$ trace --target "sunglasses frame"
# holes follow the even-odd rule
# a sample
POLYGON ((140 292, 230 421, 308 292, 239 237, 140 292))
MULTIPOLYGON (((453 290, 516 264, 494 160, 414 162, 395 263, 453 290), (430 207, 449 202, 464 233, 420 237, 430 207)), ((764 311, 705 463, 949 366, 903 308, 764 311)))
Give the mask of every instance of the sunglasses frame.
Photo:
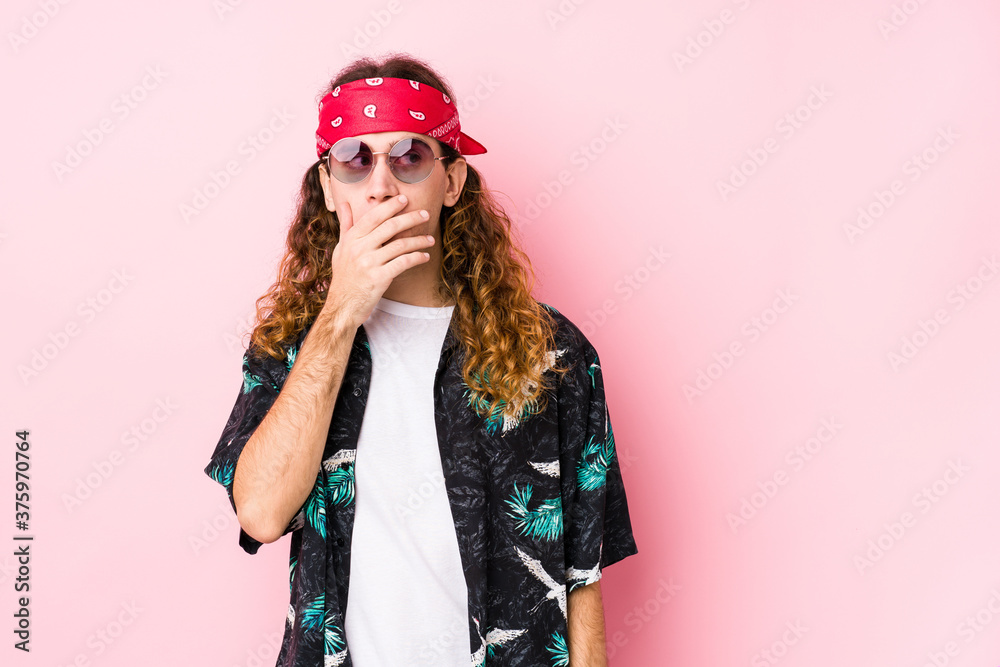
MULTIPOLYGON (((417 141, 425 145, 434 156, 434 148, 431 144, 418 137, 404 137, 391 144, 389 151, 381 152, 371 151, 371 147, 365 142, 349 136, 336 141, 327 152, 324 158, 328 173, 341 183, 352 184, 364 182, 371 175, 377 163, 376 155, 386 155, 389 168, 394 178, 402 183, 415 184, 422 182, 428 178, 433 171, 433 165, 424 177, 417 181, 411 182, 401 179, 395 170, 389 156, 396 145, 404 141, 417 141), (369 149, 373 158, 373 162, 364 177, 356 181, 344 181, 338 177, 331 164, 332 156, 337 145, 345 140, 353 140, 357 141, 369 149)), ((448 159, 448 156, 435 156, 432 161, 448 159)))

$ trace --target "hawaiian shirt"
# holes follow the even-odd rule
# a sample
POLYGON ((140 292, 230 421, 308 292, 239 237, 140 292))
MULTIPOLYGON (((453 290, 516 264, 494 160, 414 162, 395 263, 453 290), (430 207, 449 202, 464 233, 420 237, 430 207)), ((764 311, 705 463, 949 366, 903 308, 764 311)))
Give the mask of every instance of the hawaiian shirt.
MULTIPOLYGON (((637 553, 603 384, 600 360, 594 347, 571 321, 548 304, 544 304, 559 325, 544 373, 558 359, 573 366, 549 393, 545 411, 527 404, 516 415, 500 406, 492 415, 480 416, 473 408, 475 398, 461 377, 463 351, 450 327, 444 340, 434 383, 434 415, 447 495, 452 512, 468 593, 469 667, 568 665, 567 594, 576 588, 600 580, 602 568, 637 553)), ((354 461, 371 378, 372 356, 363 324, 356 333, 335 405, 320 468, 312 491, 283 533, 291 533, 289 567, 290 600, 277 667, 353 666, 345 635, 344 613, 347 608, 354 509, 354 461)), ((205 472, 225 487, 234 510, 233 477, 240 452, 279 394, 312 323, 286 348, 286 358, 257 360, 248 350, 243 357, 243 381, 234 407, 205 472)), ((251 555, 262 545, 240 528, 239 544, 251 555)))

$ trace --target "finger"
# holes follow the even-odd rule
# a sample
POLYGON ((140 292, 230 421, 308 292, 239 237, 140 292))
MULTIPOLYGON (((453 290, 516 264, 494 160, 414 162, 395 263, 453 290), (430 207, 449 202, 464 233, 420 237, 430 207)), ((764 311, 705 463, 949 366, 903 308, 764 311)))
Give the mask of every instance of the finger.
POLYGON ((385 264, 386 269, 390 272, 390 275, 394 278, 408 269, 419 264, 429 261, 429 254, 424 252, 410 252, 399 256, 385 264))
POLYGON ((360 234, 366 236, 379 227, 382 223, 391 218, 405 207, 407 200, 404 195, 400 195, 378 204, 370 210, 358 221, 360 234))
POLYGON ((419 256, 428 251, 434 244, 433 236, 428 235, 420 235, 418 236, 401 238, 387 243, 375 250, 375 255, 378 265, 384 265, 389 264, 393 260, 397 258, 412 254, 419 256))
POLYGON ((338 216, 340 223, 340 234, 341 236, 353 226, 353 214, 349 203, 345 200, 339 212, 338 216))
POLYGON ((377 246, 381 247, 392 240, 398 235, 408 231, 421 224, 427 222, 428 217, 425 217, 426 211, 418 210, 399 214, 381 223, 369 236, 377 246))

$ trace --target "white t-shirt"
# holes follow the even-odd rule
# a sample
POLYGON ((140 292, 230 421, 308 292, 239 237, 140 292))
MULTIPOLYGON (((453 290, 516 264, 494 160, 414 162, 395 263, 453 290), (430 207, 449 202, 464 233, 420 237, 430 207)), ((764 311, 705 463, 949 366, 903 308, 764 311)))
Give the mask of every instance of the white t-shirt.
POLYGON ((345 614, 345 631, 355 667, 386 667, 392 665, 449 667, 468 666, 471 654, 468 626, 468 591, 462 567, 456 531, 446 491, 434 417, 434 382, 442 347, 454 307, 422 307, 382 298, 364 325, 369 341, 373 363, 369 395, 362 423, 355 461, 355 519, 352 538, 348 602, 345 614))

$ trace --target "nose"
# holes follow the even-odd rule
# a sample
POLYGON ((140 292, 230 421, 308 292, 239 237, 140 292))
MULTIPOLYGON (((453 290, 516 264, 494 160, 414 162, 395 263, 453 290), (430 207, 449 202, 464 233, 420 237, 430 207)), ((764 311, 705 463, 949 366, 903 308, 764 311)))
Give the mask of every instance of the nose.
POLYGON ((388 155, 380 153, 374 156, 375 162, 372 171, 368 176, 367 199, 374 204, 393 197, 399 194, 398 181, 392 173, 389 166, 388 155))

